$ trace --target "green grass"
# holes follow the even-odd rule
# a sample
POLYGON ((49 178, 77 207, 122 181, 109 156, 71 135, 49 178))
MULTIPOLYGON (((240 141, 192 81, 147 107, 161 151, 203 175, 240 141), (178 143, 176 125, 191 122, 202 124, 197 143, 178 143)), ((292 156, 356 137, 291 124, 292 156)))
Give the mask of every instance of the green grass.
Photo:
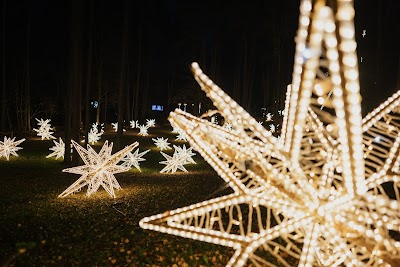
MULTIPOLYGON (((129 130, 124 134, 123 145, 138 141, 140 151, 151 149, 144 157, 146 161, 140 163, 142 173, 135 169, 116 175, 118 181, 124 190, 116 191, 117 198, 113 199, 102 189, 88 199, 85 195, 86 188, 75 194, 62 199, 56 197, 72 183, 78 179, 78 175, 61 172, 67 166, 60 160, 46 159, 54 142, 40 140, 33 136, 25 136, 27 140, 20 145, 24 148, 18 152, 19 157, 11 157, 9 161, 0 158, 0 265, 9 266, 174 266, 224 266, 232 254, 230 249, 206 243, 181 238, 155 232, 142 230, 137 223, 141 218, 192 204, 211 198, 213 193, 223 188, 225 184, 199 155, 195 155, 196 165, 186 165, 188 173, 164 174, 158 172, 165 166, 159 164, 164 158, 155 147, 151 139, 155 137, 168 137, 171 143, 181 145, 185 142, 174 142, 175 136, 169 129, 159 128, 151 128, 149 137, 137 137, 137 130, 129 130)), ((115 141, 116 134, 107 132, 103 140, 115 141)), ((103 143, 99 143, 93 147, 98 151, 103 143)), ((171 155, 173 150, 165 152, 171 155)))

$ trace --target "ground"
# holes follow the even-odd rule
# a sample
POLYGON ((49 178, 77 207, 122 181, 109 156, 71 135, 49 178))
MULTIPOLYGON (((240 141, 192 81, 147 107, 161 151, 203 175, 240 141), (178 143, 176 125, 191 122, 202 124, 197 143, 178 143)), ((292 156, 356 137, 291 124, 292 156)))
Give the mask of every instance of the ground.
MULTIPOLYGON (((135 169, 115 175, 123 190, 116 192, 116 199, 111 198, 102 188, 88 199, 85 195, 86 188, 80 192, 62 199, 56 197, 71 184, 78 179, 78 175, 61 172, 66 166, 62 160, 46 159, 53 141, 42 141, 33 134, 23 135, 27 140, 20 145, 23 149, 18 152, 19 157, 11 157, 10 161, 0 158, 0 265, 5 266, 224 266, 234 252, 228 248, 151 231, 142 230, 138 224, 141 218, 195 203, 229 192, 223 181, 199 155, 194 156, 197 164, 187 165, 188 173, 164 174, 158 172, 165 166, 158 164, 164 159, 150 138, 167 137, 172 144, 183 145, 183 141, 174 141, 176 135, 171 133, 172 127, 149 128, 149 136, 143 137, 137 135, 138 129, 130 129, 125 132, 123 142, 127 144, 138 141, 140 151, 151 149, 144 157, 146 161, 140 163, 142 173, 135 169)), ((107 130, 102 140, 115 141, 116 134, 107 130)), ((102 145, 101 141, 94 147, 98 152, 102 145)), ((56 130, 55 137, 64 136, 56 130)), ((172 150, 168 150, 168 154, 172 155, 172 150)))

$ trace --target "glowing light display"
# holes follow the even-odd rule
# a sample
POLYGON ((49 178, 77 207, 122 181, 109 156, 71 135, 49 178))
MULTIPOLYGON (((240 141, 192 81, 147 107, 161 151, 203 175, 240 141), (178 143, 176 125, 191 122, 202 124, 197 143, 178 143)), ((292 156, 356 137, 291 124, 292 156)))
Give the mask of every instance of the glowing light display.
POLYGON ((144 136, 148 136, 148 128, 150 128, 146 125, 139 125, 139 131, 138 135, 144 136))
POLYGON ((116 153, 112 155, 112 151, 113 143, 108 144, 107 140, 105 141, 103 146, 99 153, 98 153, 88 144, 86 149, 79 145, 79 144, 72 140, 73 145, 82 159, 85 165, 64 169, 63 172, 74 173, 82 176, 57 197, 65 197, 80 190, 86 186, 88 187, 86 195, 88 197, 99 189, 100 185, 104 188, 110 196, 115 198, 115 194, 114 189, 122 189, 115 177, 114 174, 128 171, 130 168, 123 166, 117 164, 133 149, 139 144, 136 142, 128 146, 116 153))
POLYGON ((65 150, 65 144, 61 138, 60 136, 58 143, 56 140, 53 140, 54 144, 56 144, 52 147, 48 149, 51 151, 54 151, 45 157, 47 158, 54 157, 55 155, 56 159, 63 158, 64 158, 65 150))
POLYGON ((88 142, 93 145, 94 144, 100 140, 102 135, 104 134, 104 132, 102 129, 99 133, 98 131, 98 127, 96 126, 91 128, 88 134, 88 142))
POLYGON ((172 112, 169 118, 171 125, 181 128, 187 133, 188 141, 232 188, 234 193, 146 218, 140 221, 140 227, 230 247, 236 251, 226 266, 242 266, 247 264, 257 266, 400 266, 400 155, 400 132, 399 125, 400 90, 362 120, 361 111, 356 50, 354 38, 354 8, 351 0, 323 1, 302 0, 300 7, 299 28, 296 39, 296 50, 292 80, 287 92, 285 105, 281 140, 277 139, 207 77, 196 63, 192 64, 193 72, 197 81, 225 118, 232 122, 236 132, 232 133, 223 128, 179 110, 172 112), (322 110, 320 98, 326 99, 322 110), (332 89, 332 98, 326 97, 332 89), (330 75, 323 75, 327 68, 330 75))
POLYGON ((134 121, 136 120, 132 120, 131 122, 130 120, 130 125, 132 129, 137 128, 139 127, 139 123, 138 120, 134 121))
POLYGON ((183 147, 176 146, 174 145, 175 150, 172 157, 165 153, 161 152, 160 152, 166 159, 166 161, 161 161, 160 164, 165 164, 166 166, 159 172, 162 173, 174 173, 178 170, 182 171, 187 172, 186 167, 185 169, 184 165, 189 164, 193 164, 197 163, 191 158, 196 154, 192 151, 192 149, 190 146, 187 150, 184 144, 183 147))
POLYGON ((141 157, 150 151, 151 150, 142 151, 144 152, 139 153, 139 148, 133 153, 130 152, 121 160, 122 164, 121 165, 129 168, 129 169, 133 166, 140 171, 141 171, 140 166, 139 167, 141 161, 145 161, 145 159, 141 157))
POLYGON ((146 125, 148 128, 151 127, 155 127, 155 119, 147 119, 146 121, 146 125))
POLYGON ((38 129, 34 128, 33 130, 38 133, 36 134, 41 137, 41 140, 45 140, 55 139, 55 137, 51 135, 55 132, 53 132, 51 131, 55 129, 53 128, 52 128, 50 123, 51 119, 46 119, 46 120, 34 118, 37 120, 39 128, 38 129))
POLYGON ((165 138, 165 139, 162 137, 158 138, 152 138, 152 139, 154 143, 157 147, 158 148, 162 151, 165 150, 172 149, 169 145, 170 143, 168 142, 168 138, 165 138))
POLYGON ((18 151, 24 148, 18 147, 18 145, 25 141, 25 138, 15 141, 15 137, 11 139, 11 137, 9 138, 5 136, 4 137, 4 141, 0 141, 0 158, 3 157, 4 157, 9 161, 10 154, 11 155, 18 157, 17 151, 18 151))

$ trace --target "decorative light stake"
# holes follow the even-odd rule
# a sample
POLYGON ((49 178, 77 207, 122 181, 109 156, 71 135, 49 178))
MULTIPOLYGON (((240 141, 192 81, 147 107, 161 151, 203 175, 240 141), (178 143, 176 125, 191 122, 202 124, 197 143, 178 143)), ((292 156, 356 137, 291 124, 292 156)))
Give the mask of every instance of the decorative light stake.
POLYGON ((146 125, 148 128, 153 127, 155 127, 155 119, 146 119, 146 125))
POLYGON ((120 165, 130 169, 133 166, 141 172, 140 165, 139 167, 141 161, 145 161, 145 159, 141 157, 150 151, 151 150, 142 151, 144 152, 139 153, 139 148, 133 153, 129 152, 121 161, 124 162, 120 165))
POLYGON ((148 136, 148 128, 150 128, 146 125, 139 125, 139 133, 138 135, 144 136, 148 136))
POLYGON ((15 156, 18 157, 17 151, 23 149, 23 148, 17 146, 26 140, 25 139, 25 138, 15 141, 15 137, 11 139, 11 137, 9 138, 5 136, 4 137, 4 141, 0 141, 0 158, 3 157, 4 157, 9 161, 10 154, 15 156))
POLYGON ((152 138, 152 139, 154 143, 157 147, 158 148, 162 151, 165 150, 172 149, 169 145, 170 143, 168 142, 168 138, 165 138, 165 139, 162 137, 158 138, 152 138))
POLYGON ((335 7, 324 6, 324 1, 302 0, 300 8, 300 24, 296 41, 296 51, 292 85, 288 87, 283 123, 281 140, 277 139, 207 77, 195 62, 192 66, 197 81, 225 118, 232 122, 236 132, 231 133, 220 127, 179 110, 172 112, 169 119, 172 125, 186 131, 189 142, 234 190, 232 194, 146 218, 139 222, 143 228, 231 247, 236 251, 226 266, 242 266, 247 263, 256 266, 380 266, 400 266, 400 174, 400 133, 399 124, 400 90, 362 120, 357 66, 356 45, 354 38, 354 12, 352 0, 340 0, 327 2, 335 7), (320 97, 327 100, 322 111, 320 97), (331 75, 325 76, 321 69, 328 69, 331 75), (332 97, 328 99, 326 95, 332 90, 332 97))
POLYGON ((99 133, 97 126, 91 128, 88 134, 88 142, 93 145, 94 143, 98 142, 101 138, 101 137, 104 133, 104 132, 102 129, 99 133))
POLYGON ((104 188, 110 196, 115 198, 114 189, 121 189, 121 188, 114 175, 114 174, 128 171, 130 168, 123 166, 117 164, 133 149, 139 144, 136 142, 126 147, 115 154, 111 155, 112 151, 113 143, 108 144, 107 140, 105 141, 103 146, 99 153, 98 153, 88 144, 86 149, 79 145, 79 144, 72 140, 71 142, 81 157, 85 165, 65 169, 62 171, 81 175, 81 177, 57 197, 65 197, 79 190, 83 187, 87 185, 88 187, 86 195, 89 196, 97 191, 100 186, 104 188))
POLYGON ((44 140, 57 139, 53 136, 51 135, 55 132, 50 131, 55 129, 53 128, 52 128, 50 123, 51 119, 46 119, 46 120, 34 118, 36 119, 38 123, 39 129, 34 128, 33 130, 37 132, 37 136, 41 136, 41 140, 44 140))
POLYGON ((53 140, 54 144, 55 144, 53 147, 49 148, 50 151, 54 151, 45 157, 47 158, 54 157, 55 155, 56 159, 56 160, 60 158, 64 158, 65 150, 65 144, 61 138, 60 136, 58 143, 56 140, 53 140))

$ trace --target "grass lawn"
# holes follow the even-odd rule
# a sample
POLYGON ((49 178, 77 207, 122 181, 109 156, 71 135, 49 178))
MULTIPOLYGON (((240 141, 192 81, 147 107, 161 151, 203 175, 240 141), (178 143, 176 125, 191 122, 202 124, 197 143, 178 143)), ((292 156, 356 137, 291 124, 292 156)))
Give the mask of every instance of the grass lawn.
MULTIPOLYGON (((152 149, 143 157, 147 160, 140 163, 142 173, 135 169, 115 175, 123 190, 116 192, 116 199, 111 198, 102 188, 95 194, 86 198, 86 187, 80 192, 62 199, 56 197, 77 179, 79 175, 61 172, 67 166, 60 160, 46 159, 53 141, 42 141, 35 136, 24 136, 27 140, 20 145, 23 149, 18 152, 19 157, 11 156, 10 161, 0 158, 0 265, 5 266, 224 266, 233 253, 232 249, 141 229, 138 224, 141 218, 192 204, 230 192, 223 181, 198 154, 194 158, 198 164, 185 165, 189 173, 178 172, 174 174, 159 174, 164 165, 157 163, 165 159, 150 139, 157 137, 167 137, 172 144, 180 145, 188 143, 175 141, 175 134, 171 133, 170 127, 166 128, 157 127, 149 129, 150 137, 137 136, 138 129, 125 131, 123 142, 127 144, 138 141, 140 151, 152 149)), ((116 133, 106 132, 102 140, 115 141, 116 133)), ((102 141, 93 147, 98 152, 102 145, 102 141)), ((172 155, 173 149, 165 152, 172 155)))

